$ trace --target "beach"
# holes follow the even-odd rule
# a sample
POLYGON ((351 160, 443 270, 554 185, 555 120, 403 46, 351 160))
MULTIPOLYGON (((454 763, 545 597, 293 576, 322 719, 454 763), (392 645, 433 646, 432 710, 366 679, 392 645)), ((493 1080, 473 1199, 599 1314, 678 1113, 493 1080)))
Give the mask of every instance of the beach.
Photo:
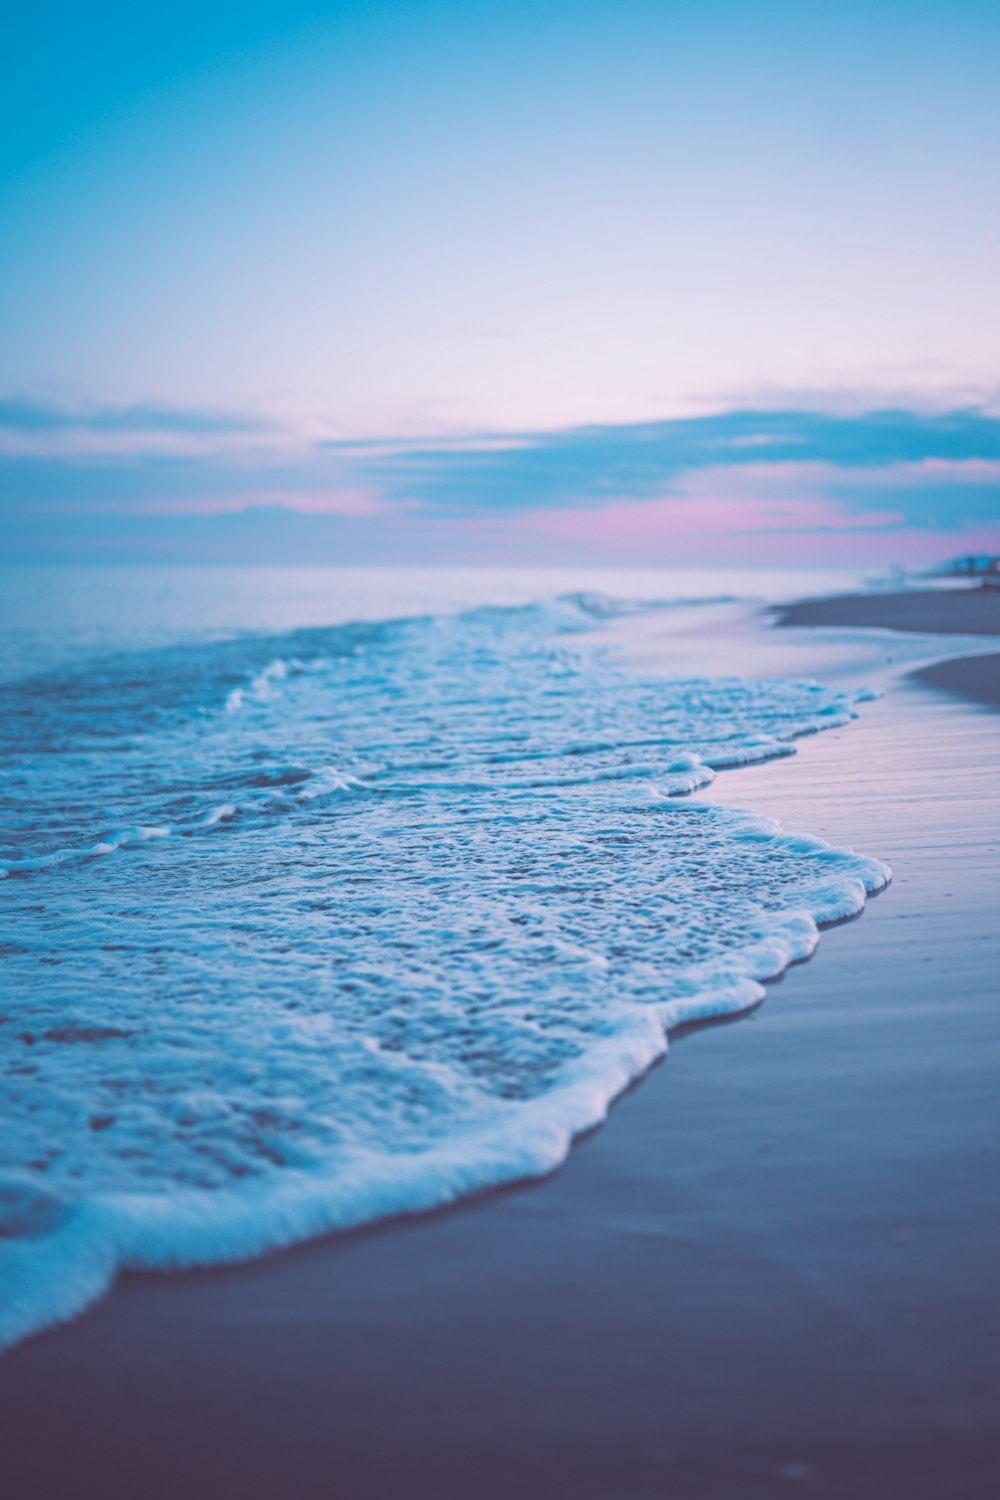
POLYGON ((4 40, 0 382, 0 1500, 932 1500, 1000 1500, 1000 213, 996 198, 1000 5, 467 4, 286 0, 210 6, 20 6, 4 40))
POLYGON ((781 608, 775 613, 782 626, 870 628, 923 633, 956 634, 996 634, 1000 629, 1000 585, 985 584, 976 586, 920 588, 853 595, 832 595, 821 598, 798 601, 781 608))
MULTIPOLYGON (((986 1500, 1000 1482, 999 1371, 995 1269, 1000 1229, 995 1064, 997 1041, 996 832, 981 817, 981 786, 995 770, 1000 721, 985 704, 995 690, 997 660, 986 655, 916 680, 897 674, 855 723, 803 741, 796 758, 725 772, 706 795, 890 862, 896 878, 859 919, 827 930, 815 959, 790 970, 750 1018, 690 1029, 550 1178, 438 1212, 323 1240, 245 1266, 168 1276, 127 1276, 79 1321, 30 1340, 0 1360, 5 1480, 17 1500, 102 1496, 342 1497, 346 1500, 521 1495, 609 1500, 773 1496, 986 1500)), ((921 631, 945 632, 940 617, 917 612, 921 631)))

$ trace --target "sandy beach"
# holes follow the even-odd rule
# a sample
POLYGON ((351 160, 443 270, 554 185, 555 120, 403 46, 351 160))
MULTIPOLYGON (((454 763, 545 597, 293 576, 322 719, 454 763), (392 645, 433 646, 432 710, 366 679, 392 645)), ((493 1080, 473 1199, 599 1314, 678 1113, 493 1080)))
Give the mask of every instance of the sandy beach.
MULTIPOLYGON (((245 1267, 167 1277, 128 1277, 80 1321, 27 1342, 0 1361, 5 1491, 19 1500, 196 1496, 359 1500, 531 1496, 559 1500, 749 1500, 792 1493, 838 1500, 986 1500, 1000 1485, 1000 1345, 995 1276, 1000 1233, 995 1065, 1000 1027, 997 1005, 996 832, 981 816, 981 787, 997 768, 996 655, 896 678, 856 724, 804 741, 796 758, 721 775, 710 794, 890 862, 896 879, 859 920, 828 931, 814 960, 788 972, 753 1017, 675 1037, 669 1058, 626 1096, 553 1178, 442 1212, 303 1247, 245 1267)), ((787 623, 808 627, 835 606, 835 625, 997 634, 997 604, 950 594, 828 602, 784 612, 787 623)))
POLYGON ((919 589, 891 592, 836 596, 794 602, 775 611, 779 622, 783 626, 874 628, 911 632, 947 634, 1000 634, 1000 586, 991 584, 967 587, 919 589))

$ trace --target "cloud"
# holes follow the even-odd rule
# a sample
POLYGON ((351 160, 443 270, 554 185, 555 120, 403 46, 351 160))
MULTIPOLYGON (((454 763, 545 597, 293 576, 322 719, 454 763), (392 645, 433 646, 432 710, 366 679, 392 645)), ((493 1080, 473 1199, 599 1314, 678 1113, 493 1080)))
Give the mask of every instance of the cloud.
POLYGON ((617 499, 599 507, 583 510, 540 508, 523 517, 524 526, 553 535, 589 539, 618 548, 651 541, 687 542, 706 535, 733 537, 794 536, 812 533, 882 531, 903 525, 905 518, 899 509, 851 513, 822 492, 822 465, 760 465, 741 470, 716 468, 693 474, 680 491, 650 500, 617 499))
POLYGON ((742 410, 649 423, 415 442, 326 443, 251 418, 141 404, 79 411, 23 400, 0 403, 0 426, 42 444, 0 455, 0 539, 11 556, 119 548, 122 555, 302 560, 423 561, 647 561, 674 558, 735 561, 773 549, 809 561, 818 537, 852 555, 881 548, 897 556, 987 548, 1000 551, 1000 418, 981 411, 838 413, 742 410))
POLYGON ((46 432, 69 430, 114 433, 155 433, 213 435, 239 433, 257 433, 273 430, 274 423, 243 414, 156 405, 152 403, 138 403, 125 406, 72 407, 23 397, 0 398, 0 428, 23 432, 46 432))
POLYGON ((147 402, 124 405, 70 405, 19 396, 0 397, 0 454, 43 459, 49 457, 69 462, 104 457, 136 458, 210 453, 221 447, 236 450, 281 442, 282 428, 270 419, 252 414, 209 409, 176 407, 147 402))
MULTIPOLYGON (((768 411, 739 410, 706 416, 632 425, 577 428, 534 436, 520 435, 515 445, 476 448, 396 448, 359 454, 359 467, 384 493, 417 500, 431 510, 475 514, 487 509, 516 512, 529 506, 600 507, 612 499, 657 498, 679 486, 688 474, 725 465, 734 469, 759 465, 763 453, 772 465, 826 464, 833 470, 862 470, 874 476, 908 464, 915 487, 922 482, 911 467, 931 460, 955 464, 1000 460, 1000 419, 974 410, 932 414, 885 410, 852 417, 794 410, 768 411)), ((848 484, 841 497, 850 508, 855 492, 848 484)))

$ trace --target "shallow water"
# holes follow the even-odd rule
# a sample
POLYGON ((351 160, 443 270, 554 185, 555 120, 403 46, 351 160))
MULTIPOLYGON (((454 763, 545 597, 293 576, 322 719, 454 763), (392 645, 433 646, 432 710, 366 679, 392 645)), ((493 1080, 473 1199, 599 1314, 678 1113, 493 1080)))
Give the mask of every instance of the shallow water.
POLYGON ((11 1340, 78 1309, 105 1288, 118 1266, 167 1266, 238 1258, 320 1231, 446 1202, 467 1192, 551 1169, 622 1088, 662 1052, 671 1026, 753 1006, 762 981, 813 950, 817 923, 856 912, 886 877, 882 866, 728 808, 683 799, 724 767, 791 753, 795 737, 850 720, 859 696, 806 681, 645 677, 616 669, 594 638, 611 617, 671 604, 594 592, 542 596, 463 609, 460 588, 445 608, 401 617, 398 604, 363 618, 251 630, 220 624, 217 597, 197 616, 124 635, 119 622, 61 644, 59 630, 36 631, 0 690, 4 771, 0 859, 4 984, 0 1031, 5 1127, 0 1159, 0 1338, 11 1340))

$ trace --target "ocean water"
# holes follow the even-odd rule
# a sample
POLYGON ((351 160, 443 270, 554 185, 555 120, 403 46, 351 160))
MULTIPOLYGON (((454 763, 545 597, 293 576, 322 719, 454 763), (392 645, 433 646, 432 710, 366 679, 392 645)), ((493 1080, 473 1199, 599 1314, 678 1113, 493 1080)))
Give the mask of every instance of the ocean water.
MULTIPOLYGON (((797 737, 851 720, 862 695, 808 681, 625 672, 601 642, 615 618, 720 597, 719 581, 655 575, 577 579, 537 575, 136 572, 7 575, 0 695, 0 977, 0 1070, 5 1128, 0 1146, 0 1342, 10 1342, 87 1306, 123 1267, 165 1268, 245 1258, 309 1235, 444 1204, 476 1190, 550 1171, 683 1023, 739 1013, 760 1002, 763 981, 814 950, 820 924, 855 913, 888 876, 884 866, 697 795, 725 767, 793 753, 797 737)), ((790 580, 723 580, 723 595, 794 593, 790 580)))

